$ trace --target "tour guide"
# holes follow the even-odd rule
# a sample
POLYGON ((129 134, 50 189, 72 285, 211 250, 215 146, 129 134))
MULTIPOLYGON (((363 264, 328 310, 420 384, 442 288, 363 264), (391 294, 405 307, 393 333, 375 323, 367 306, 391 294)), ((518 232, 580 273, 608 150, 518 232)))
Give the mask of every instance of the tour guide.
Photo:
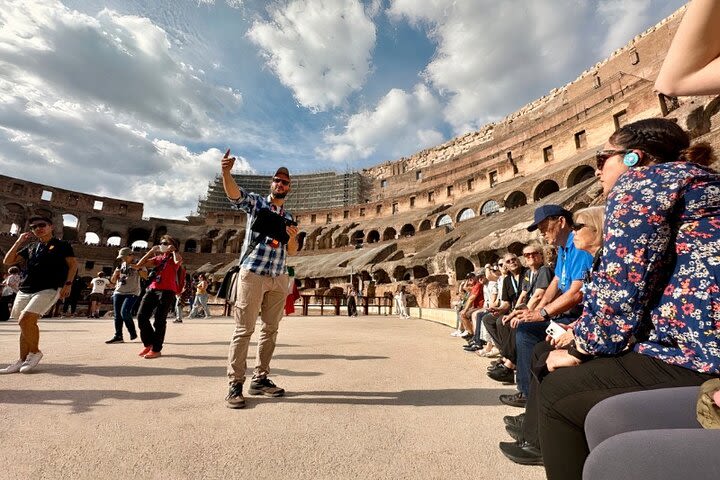
POLYGON ((288 168, 280 167, 272 178, 269 195, 265 197, 239 188, 231 173, 235 160, 228 149, 221 162, 223 184, 227 197, 237 208, 247 212, 246 232, 242 250, 236 299, 233 312, 236 325, 230 345, 228 362, 229 392, 226 399, 228 408, 244 408, 245 404, 242 389, 246 368, 246 360, 250 339, 254 331, 257 317, 262 305, 261 319, 262 323, 255 366, 249 390, 249 394, 276 397, 284 395, 284 389, 277 387, 268 377, 270 363, 276 343, 277 332, 288 292, 288 277, 286 267, 286 256, 295 254, 298 249, 296 237, 299 230, 294 226, 284 227, 289 238, 286 244, 252 231, 251 226, 260 211, 269 210, 290 220, 294 217, 282 207, 286 196, 291 190, 288 168))

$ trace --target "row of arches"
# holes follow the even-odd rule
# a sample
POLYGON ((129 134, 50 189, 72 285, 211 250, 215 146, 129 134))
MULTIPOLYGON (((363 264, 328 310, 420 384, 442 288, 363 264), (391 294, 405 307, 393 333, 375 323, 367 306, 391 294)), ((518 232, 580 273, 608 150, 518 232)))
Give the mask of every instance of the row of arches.
MULTIPOLYGON (((314 249, 337 248, 351 245, 370 244, 393 239, 413 236, 418 232, 452 225, 474 218, 478 215, 487 216, 500 211, 503 207, 507 210, 521 207, 528 204, 528 198, 523 191, 517 190, 507 194, 501 203, 493 199, 488 200, 481 204, 477 211, 470 207, 461 208, 453 217, 447 213, 441 213, 433 219, 428 218, 423 220, 416 226, 409 223, 402 226, 399 231, 394 227, 390 226, 381 231, 377 229, 367 231, 360 229, 353 232, 349 235, 343 234, 336 236, 333 242, 329 231, 323 234, 324 241, 320 242, 306 243, 308 232, 301 232, 298 237, 300 249, 310 250, 314 249)), ((593 177, 596 169, 588 165, 579 165, 567 174, 567 186, 574 186, 593 177)), ((532 196, 534 203, 560 190, 559 184, 555 180, 547 179, 537 184, 533 190, 532 196)), ((320 233, 324 227, 320 227, 311 234, 315 237, 321 237, 320 233)), ((445 207, 434 210, 441 212, 445 207)))

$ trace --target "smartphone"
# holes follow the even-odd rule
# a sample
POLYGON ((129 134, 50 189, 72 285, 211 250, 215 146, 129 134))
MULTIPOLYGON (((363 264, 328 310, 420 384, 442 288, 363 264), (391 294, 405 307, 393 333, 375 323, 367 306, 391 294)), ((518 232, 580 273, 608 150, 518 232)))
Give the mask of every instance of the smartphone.
POLYGON ((546 334, 553 338, 556 342, 566 331, 561 325, 551 320, 550 323, 546 329, 546 334))

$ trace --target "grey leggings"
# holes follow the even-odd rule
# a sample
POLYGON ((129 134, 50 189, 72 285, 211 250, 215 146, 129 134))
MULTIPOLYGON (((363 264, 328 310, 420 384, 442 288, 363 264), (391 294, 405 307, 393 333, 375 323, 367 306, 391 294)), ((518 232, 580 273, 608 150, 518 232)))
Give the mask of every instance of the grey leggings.
POLYGON ((590 410, 585 421, 585 432, 590 452, 583 469, 583 480, 636 480, 640 479, 673 480, 682 478, 701 479, 720 479, 720 430, 707 430, 702 428, 696 420, 696 404, 700 387, 678 387, 621 394, 603 400, 590 410))

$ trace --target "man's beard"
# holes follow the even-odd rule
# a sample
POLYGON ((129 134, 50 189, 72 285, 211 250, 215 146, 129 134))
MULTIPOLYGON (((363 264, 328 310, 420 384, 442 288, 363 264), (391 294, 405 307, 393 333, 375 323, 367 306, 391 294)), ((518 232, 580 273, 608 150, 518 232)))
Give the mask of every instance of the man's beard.
POLYGON ((279 199, 284 199, 287 195, 288 192, 276 193, 278 192, 271 192, 271 194, 274 198, 279 199))

